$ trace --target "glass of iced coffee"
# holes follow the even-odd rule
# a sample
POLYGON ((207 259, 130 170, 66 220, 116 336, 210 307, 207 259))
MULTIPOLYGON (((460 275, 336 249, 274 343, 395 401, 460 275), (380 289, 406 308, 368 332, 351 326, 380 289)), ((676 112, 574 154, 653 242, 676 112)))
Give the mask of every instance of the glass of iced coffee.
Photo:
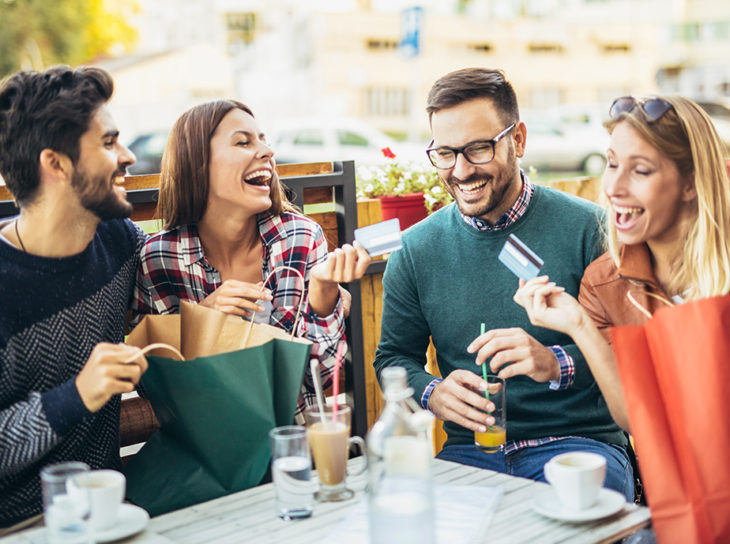
MULTIPOLYGON (((348 454, 351 447, 356 444, 360 449, 360 455, 364 454, 364 441, 359 436, 350 437, 351 421, 351 411, 348 405, 338 405, 336 411, 334 405, 324 406, 324 412, 317 407, 308 407, 305 412, 308 439, 320 484, 319 490, 316 494, 317 500, 321 502, 346 500, 353 496, 354 492, 346 487, 345 482, 347 471, 348 454)), ((366 469, 366 464, 362 469, 356 473, 359 474, 366 469)))

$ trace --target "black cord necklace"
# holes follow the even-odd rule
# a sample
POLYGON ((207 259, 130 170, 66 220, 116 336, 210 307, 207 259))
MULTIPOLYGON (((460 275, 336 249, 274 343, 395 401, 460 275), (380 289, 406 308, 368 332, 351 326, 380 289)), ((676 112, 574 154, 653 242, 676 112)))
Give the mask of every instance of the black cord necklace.
POLYGON ((28 252, 27 251, 21 238, 19 232, 18 223, 18 219, 15 220, 15 225, 14 225, 16 236, 21 247, 23 251, 24 252, 28 252))

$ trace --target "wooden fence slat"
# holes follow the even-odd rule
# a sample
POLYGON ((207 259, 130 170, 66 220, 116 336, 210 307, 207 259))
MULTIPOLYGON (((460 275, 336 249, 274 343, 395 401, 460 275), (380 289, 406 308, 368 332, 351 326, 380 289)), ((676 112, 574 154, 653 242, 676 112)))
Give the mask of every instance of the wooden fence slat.
MULTIPOLYGON (((372 426, 382 411, 384 403, 372 363, 375 358, 375 352, 379 342, 382 311, 382 273, 364 276, 360 281, 362 305, 363 342, 368 418, 368 427, 372 426)), ((360 199, 358 203, 358 228, 382 221, 382 214, 379 199, 360 199)))

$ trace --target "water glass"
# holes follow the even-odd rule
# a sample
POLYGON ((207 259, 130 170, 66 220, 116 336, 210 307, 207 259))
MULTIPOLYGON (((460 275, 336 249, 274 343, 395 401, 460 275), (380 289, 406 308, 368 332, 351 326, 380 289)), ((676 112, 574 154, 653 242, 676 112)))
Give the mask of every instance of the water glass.
POLYGON ((314 502, 314 491, 311 479, 311 460, 307 438, 306 430, 303 426, 292 425, 273 428, 269 434, 272 453, 272 476, 274 484, 276 497, 276 512, 279 517, 286 520, 306 518, 311 516, 314 502))
POLYGON ((46 527, 47 541, 51 544, 86 544, 91 542, 87 523, 89 515, 89 498, 82 493, 69 493, 69 485, 74 478, 89 472, 90 468, 87 464, 80 462, 63 462, 44 467, 41 471, 41 478, 44 512, 44 519, 46 527))

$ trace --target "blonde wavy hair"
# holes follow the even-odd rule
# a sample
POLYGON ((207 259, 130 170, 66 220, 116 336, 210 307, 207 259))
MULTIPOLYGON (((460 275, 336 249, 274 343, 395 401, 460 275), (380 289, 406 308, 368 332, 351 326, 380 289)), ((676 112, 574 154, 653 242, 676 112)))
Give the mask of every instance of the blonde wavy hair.
MULTIPOLYGON (((698 197, 691 203, 689 219, 682 224, 682 236, 673 259, 671 282, 668 287, 671 293, 681 293, 686 300, 730 294, 730 182, 725 161, 725 148, 709 116, 692 100, 678 96, 662 97, 673 107, 655 121, 650 121, 638 104, 631 111, 622 113, 605 124, 610 133, 620 122, 627 122, 650 144, 675 163, 682 178, 693 184, 698 197)), ((608 248, 615 262, 619 263, 619 247, 616 230, 610 214, 607 215, 608 248)))

